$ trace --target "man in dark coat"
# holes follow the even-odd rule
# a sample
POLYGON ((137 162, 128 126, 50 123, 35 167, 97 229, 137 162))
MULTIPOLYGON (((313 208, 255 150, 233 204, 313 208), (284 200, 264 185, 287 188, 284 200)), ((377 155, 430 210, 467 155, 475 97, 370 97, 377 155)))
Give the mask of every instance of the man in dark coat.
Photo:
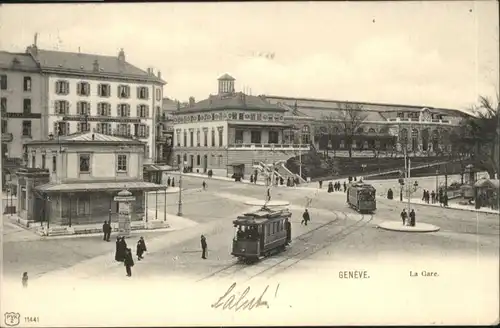
POLYGON ((410 219, 410 226, 415 226, 415 215, 416 217, 414 210, 415 209, 412 209, 409 215, 410 219))
POLYGON ((319 188, 322 189, 322 185, 323 181, 321 179, 319 182, 319 188))
POLYGON ((201 239, 202 255, 202 259, 206 259, 207 244, 206 239, 204 235, 201 235, 201 239))
POLYGON ((291 224, 288 219, 287 219, 285 223, 286 230, 287 236, 287 245, 290 244, 291 240, 291 224))
POLYGON ((327 192, 329 193, 333 192, 334 189, 333 184, 334 183, 330 182, 329 181, 328 188, 327 192))
POLYGON ((136 248, 136 254, 139 262, 142 258, 143 260, 143 256, 144 250, 140 241, 140 239, 137 243, 136 248))
POLYGON ((167 182, 167 186, 170 186, 171 182, 170 176, 169 178, 168 176, 167 182))
POLYGON ((116 241, 115 259, 117 261, 122 261, 121 250, 121 240, 119 236, 117 236, 116 241))
POLYGON ((307 209, 306 208, 303 214, 303 221, 302 219, 301 224, 305 224, 306 226, 308 225, 308 221, 310 221, 310 217, 309 213, 307 209))
POLYGON ((110 238, 112 230, 111 222, 109 222, 111 221, 107 222, 106 239, 106 241, 110 242, 110 238))
POLYGON ((343 187, 345 193, 347 189, 347 185, 345 181, 344 180, 343 187))
POLYGON ((175 187, 175 180, 176 179, 172 178, 171 185, 173 187, 175 187))
POLYGON ((404 208, 400 215, 403 223, 404 226, 407 218, 407 213, 405 209, 404 208))
POLYGON ((126 248, 125 251, 124 266, 125 264, 127 276, 130 277, 132 276, 131 267, 135 266, 134 265, 134 263, 132 253, 130 248, 126 248))
POLYGON ((433 205, 436 201, 436 194, 434 190, 431 192, 431 197, 432 203, 433 205))
POLYGON ((103 239, 105 242, 108 238, 108 226, 109 226, 107 221, 104 221, 104 223, 102 227, 103 235, 103 239))

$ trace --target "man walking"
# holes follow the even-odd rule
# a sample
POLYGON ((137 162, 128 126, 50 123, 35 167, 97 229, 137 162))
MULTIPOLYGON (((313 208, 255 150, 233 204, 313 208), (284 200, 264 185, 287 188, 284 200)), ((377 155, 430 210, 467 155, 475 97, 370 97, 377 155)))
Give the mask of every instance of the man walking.
POLYGON ((206 182, 204 180, 202 184, 203 190, 206 190, 207 186, 206 182))
POLYGON ((126 272, 128 277, 131 277, 132 275, 131 268, 132 266, 133 268, 134 264, 132 253, 130 248, 127 248, 126 251, 125 255, 124 264, 126 268, 126 272))
POLYGON ((305 224, 306 226, 308 225, 308 221, 310 221, 310 217, 309 213, 307 209, 306 208, 303 214, 303 221, 302 219, 301 224, 305 224))
POLYGON ((109 241, 111 229, 109 228, 111 228, 107 221, 104 221, 104 223, 102 227, 103 233, 103 240, 105 241, 109 241))
POLYGON ((400 215, 403 223, 404 226, 407 218, 407 213, 405 209, 404 208, 400 215))
POLYGON ((204 235, 201 235, 201 239, 202 255, 202 259, 206 259, 206 255, 207 245, 206 239, 204 235))

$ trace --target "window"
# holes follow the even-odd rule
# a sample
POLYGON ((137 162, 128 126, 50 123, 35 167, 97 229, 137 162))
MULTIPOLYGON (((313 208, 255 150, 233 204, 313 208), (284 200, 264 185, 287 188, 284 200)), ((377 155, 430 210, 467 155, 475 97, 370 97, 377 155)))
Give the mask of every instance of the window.
POLYGON ((1 112, 4 113, 7 111, 7 98, 3 97, 0 100, 0 102, 1 112))
POLYGON ((118 104, 117 107, 117 112, 118 116, 123 117, 130 117, 130 105, 128 104, 118 104))
POLYGON ((32 165, 31 166, 32 168, 36 168, 36 157, 33 153, 31 163, 32 165))
POLYGON ((79 157, 79 172, 82 173, 90 173, 90 154, 80 154, 79 157))
POLYGON ((31 130, 32 126, 31 121, 23 121, 22 124, 22 136, 25 137, 31 137, 31 130))
POLYGON ((218 130, 219 143, 219 147, 222 147, 223 145, 223 130, 222 128, 218 130))
POLYGON ((90 215, 90 196, 87 194, 82 194, 84 195, 79 195, 77 199, 76 198, 77 208, 77 215, 79 216, 83 216, 90 215))
POLYGON ((310 142, 310 130, 308 125, 302 127, 301 139, 302 144, 309 144, 310 142))
POLYGON ((121 154, 119 154, 117 160, 117 172, 126 172, 127 170, 127 155, 121 154))
POLYGON ((121 136, 130 136, 131 130, 131 128, 129 124, 118 124, 117 128, 117 134, 121 136))
POLYGON ((7 90, 7 75, 0 75, 0 89, 3 90, 7 90))
POLYGON ((80 101, 78 102, 77 103, 77 114, 80 115, 90 115, 90 102, 80 101))
POLYGON ((57 158, 54 154, 52 157, 52 172, 55 172, 53 173, 57 172, 57 158))
POLYGON ((69 134, 69 122, 54 122, 54 132, 53 132, 55 136, 60 135, 65 135, 69 134))
POLYGON ((200 131, 198 128, 197 133, 197 145, 199 148, 200 144, 200 131))
POLYGON ((145 158, 150 158, 150 148, 148 143, 146 143, 145 148, 145 158))
POLYGON ((244 114, 243 113, 239 113, 238 115, 238 119, 240 120, 244 120, 244 114))
POLYGON ((112 129, 111 128, 111 123, 98 123, 97 126, 97 133, 107 134, 111 134, 112 129))
POLYGON ((180 139, 181 141, 180 132, 177 132, 176 135, 177 139, 176 137, 177 141, 176 139, 177 143, 177 147, 180 147, 181 146, 180 139))
POLYGON ((149 117, 149 106, 145 105, 138 105, 137 108, 137 116, 142 118, 146 118, 149 117))
POLYGON ((41 159, 42 165, 42 169, 45 169, 46 167, 46 155, 44 154, 42 154, 41 159))
POLYGON ((161 100, 161 89, 156 89, 156 100, 159 101, 161 100))
POLYGON ((56 94, 62 95, 66 95, 69 94, 69 83, 70 82, 61 80, 55 82, 55 90, 56 94))
POLYGON ((192 131, 190 131, 190 146, 193 147, 194 147, 194 132, 192 131))
POLYGON ((187 147, 187 131, 184 131, 183 140, 183 146, 186 147, 187 147))
POLYGON ((138 127, 139 131, 138 132, 139 137, 142 138, 148 138, 149 136, 149 126, 148 126, 145 124, 140 124, 138 127))
POLYGON ((61 115, 67 115, 69 112, 69 102, 64 100, 59 100, 55 101, 55 113, 61 115))
POLYGON ((90 126, 91 124, 87 122, 78 122, 77 127, 77 131, 80 132, 89 132, 91 130, 90 126))
POLYGON ((79 82, 77 85, 77 94, 81 96, 89 96, 90 94, 90 84, 87 82, 79 82))
POLYGON ((206 130, 204 130, 204 146, 207 147, 208 145, 208 131, 206 130))
POLYGON ((148 88, 146 87, 138 87, 137 90, 137 98, 140 99, 147 100, 149 96, 148 93, 148 88))
POLYGON ((130 87, 127 85, 119 85, 118 88, 118 97, 124 99, 126 99, 130 97, 130 87))
POLYGON ((261 131, 251 131, 251 143, 261 144, 261 131))
POLYGON ((215 131, 212 127, 211 134, 211 146, 214 147, 215 147, 215 131))
POLYGON ((31 77, 24 77, 23 84, 23 90, 25 91, 29 91, 27 92, 31 91, 31 77))
POLYGON ((28 114, 31 113, 31 99, 27 98, 23 99, 23 112, 24 114, 28 114))
POLYGON ((101 116, 110 116, 111 114, 111 105, 108 103, 100 102, 102 103, 98 103, 98 115, 101 116))
POLYGON ((200 166, 201 164, 201 156, 199 155, 197 155, 196 163, 198 163, 195 165, 200 166))
POLYGON ((110 97, 111 93, 111 88, 109 84, 99 84, 98 87, 98 95, 101 97, 110 97))
POLYGON ((278 144, 278 138, 279 140, 278 134, 279 136, 278 131, 269 131, 269 138, 268 143, 277 144, 278 144))
POLYGON ((238 144, 242 144, 243 142, 243 130, 236 130, 235 133, 235 143, 238 144))

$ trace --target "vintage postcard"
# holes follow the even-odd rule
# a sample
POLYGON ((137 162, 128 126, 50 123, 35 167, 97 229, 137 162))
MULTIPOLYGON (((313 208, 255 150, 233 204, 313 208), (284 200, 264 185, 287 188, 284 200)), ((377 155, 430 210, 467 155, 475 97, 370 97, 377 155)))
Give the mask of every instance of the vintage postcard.
POLYGON ((499 35, 498 1, 386 1, 382 2, 263 2, 0 4, 0 71, 2 180, 1 327, 143 326, 436 325, 487 325, 499 323, 499 35))

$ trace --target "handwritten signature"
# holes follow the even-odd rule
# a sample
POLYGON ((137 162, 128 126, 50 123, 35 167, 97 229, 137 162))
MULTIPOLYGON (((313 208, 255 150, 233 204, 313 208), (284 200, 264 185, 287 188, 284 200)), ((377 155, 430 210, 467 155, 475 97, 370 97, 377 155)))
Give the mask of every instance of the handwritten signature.
MULTIPOLYGON (((236 293, 232 293, 237 284, 233 283, 229 288, 216 302, 211 305, 211 307, 216 309, 222 307, 223 310, 235 310, 235 312, 242 310, 251 310, 255 308, 264 307, 269 308, 269 303, 265 300, 263 300, 264 296, 269 288, 269 285, 267 285, 261 294, 257 299, 255 297, 251 298, 246 296, 250 292, 251 288, 247 287, 241 294, 237 300, 236 293)), ((278 284, 276 291, 277 294, 279 286, 278 284)))

